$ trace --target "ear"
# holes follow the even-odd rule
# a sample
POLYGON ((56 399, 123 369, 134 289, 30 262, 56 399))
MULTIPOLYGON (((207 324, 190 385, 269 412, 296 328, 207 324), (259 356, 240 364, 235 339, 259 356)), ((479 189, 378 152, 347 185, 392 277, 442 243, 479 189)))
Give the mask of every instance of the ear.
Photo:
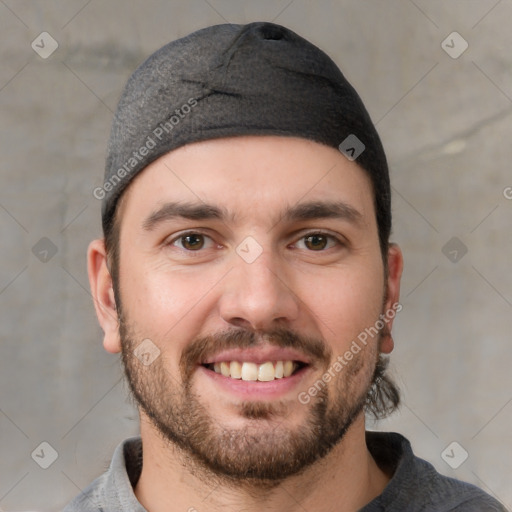
POLYGON ((92 241, 89 245, 87 254, 88 266, 88 273, 90 285, 97 317, 104 332, 104 339, 103 344, 106 351, 113 353, 117 353, 121 351, 121 345, 119 333, 119 323, 114 294, 112 279, 107 264, 107 257, 103 238, 92 241))
POLYGON ((381 353, 389 354, 394 348, 394 343, 391 335, 391 331, 394 319, 396 315, 403 307, 399 304, 400 290, 400 284, 403 267, 403 258, 401 250, 397 244, 390 244, 387 257, 388 267, 388 274, 386 284, 386 299, 383 312, 384 316, 383 320, 388 324, 384 329, 381 341, 380 348, 381 353))

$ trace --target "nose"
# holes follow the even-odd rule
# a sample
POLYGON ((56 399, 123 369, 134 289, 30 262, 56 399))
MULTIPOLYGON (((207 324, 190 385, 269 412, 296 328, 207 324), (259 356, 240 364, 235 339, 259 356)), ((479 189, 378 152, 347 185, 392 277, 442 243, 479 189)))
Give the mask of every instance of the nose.
POLYGON ((300 301, 293 291, 293 286, 286 274, 285 270, 270 253, 265 251, 254 261, 250 263, 235 255, 235 267, 223 282, 224 286, 222 295, 219 301, 220 314, 224 321, 232 325, 253 330, 267 330, 278 327, 284 327, 299 317, 300 301))

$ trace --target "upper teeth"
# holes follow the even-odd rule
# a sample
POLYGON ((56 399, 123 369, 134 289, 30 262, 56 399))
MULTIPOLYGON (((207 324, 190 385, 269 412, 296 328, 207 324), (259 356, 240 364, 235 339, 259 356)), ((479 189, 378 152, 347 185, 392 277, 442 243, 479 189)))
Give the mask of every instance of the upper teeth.
POLYGON ((213 366, 214 371, 223 375, 223 376, 248 381, 272 381, 272 380, 291 376, 293 372, 297 367, 296 363, 290 360, 285 361, 278 361, 274 362, 270 361, 260 364, 249 362, 228 361, 216 362, 213 366))

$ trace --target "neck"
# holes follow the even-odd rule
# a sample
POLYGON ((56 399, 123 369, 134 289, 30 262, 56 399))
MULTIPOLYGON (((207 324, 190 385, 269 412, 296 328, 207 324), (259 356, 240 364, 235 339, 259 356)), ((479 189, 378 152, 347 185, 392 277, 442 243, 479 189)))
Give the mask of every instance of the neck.
POLYGON ((228 510, 261 511, 262 507, 269 512, 287 512, 296 511, 298 502, 305 510, 349 512, 360 509, 383 491, 390 478, 377 465, 367 448, 365 438, 364 414, 361 414, 348 430, 343 439, 328 455, 300 474, 288 478, 277 486, 266 488, 259 486, 223 484, 221 480, 209 478, 202 468, 185 457, 178 448, 164 440, 145 416, 141 414, 141 434, 143 442, 143 469, 135 490, 136 498, 149 512, 198 511, 206 510, 214 512, 228 510))

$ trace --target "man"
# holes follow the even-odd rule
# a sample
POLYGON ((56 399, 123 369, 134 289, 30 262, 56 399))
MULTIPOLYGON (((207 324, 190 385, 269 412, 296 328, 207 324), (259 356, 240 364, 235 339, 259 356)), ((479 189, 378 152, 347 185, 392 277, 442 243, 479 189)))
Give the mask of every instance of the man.
POLYGON ((386 356, 394 349, 390 330, 398 310, 402 257, 399 247, 389 243, 391 220, 389 175, 382 145, 361 100, 328 56, 288 29, 269 23, 211 26, 165 46, 146 60, 127 82, 113 122, 104 184, 93 193, 103 200, 102 216, 105 239, 92 241, 88 254, 90 282, 107 352, 121 352, 126 375, 140 412, 141 437, 127 440, 117 448, 109 470, 66 507, 65 511, 292 511, 504 511, 499 503, 474 486, 439 475, 429 463, 415 457, 406 438, 394 433, 365 432, 365 411, 381 417, 397 408, 400 394, 386 373, 386 356))

